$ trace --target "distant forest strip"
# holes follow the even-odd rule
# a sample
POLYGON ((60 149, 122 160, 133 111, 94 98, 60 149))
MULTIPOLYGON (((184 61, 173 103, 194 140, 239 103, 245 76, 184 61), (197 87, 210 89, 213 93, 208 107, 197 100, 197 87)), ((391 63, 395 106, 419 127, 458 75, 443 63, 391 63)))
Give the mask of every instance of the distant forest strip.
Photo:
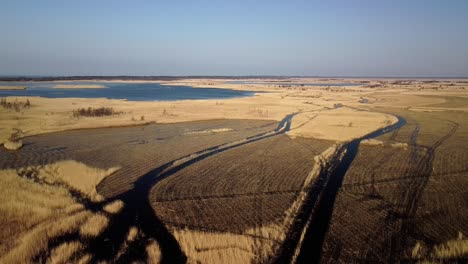
POLYGON ((0 81, 10 82, 33 81, 73 81, 94 80, 98 81, 109 80, 132 80, 155 81, 168 81, 188 79, 253 79, 251 78, 260 79, 287 79, 293 77, 300 77, 298 76, 67 76, 55 77, 49 76, 39 77, 17 76, 12 77, 0 77, 0 81))

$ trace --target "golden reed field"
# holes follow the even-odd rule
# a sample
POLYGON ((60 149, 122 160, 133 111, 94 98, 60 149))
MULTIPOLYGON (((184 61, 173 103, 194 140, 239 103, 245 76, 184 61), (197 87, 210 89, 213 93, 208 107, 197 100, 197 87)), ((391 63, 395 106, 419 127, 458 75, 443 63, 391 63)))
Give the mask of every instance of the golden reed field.
MULTIPOLYGON (((0 219, 0 263, 463 263, 468 257, 468 82, 464 79, 376 79, 298 78, 233 80, 220 78, 206 79, 177 79, 156 82, 166 85, 230 89, 254 92, 252 96, 223 99, 182 100, 153 102, 87 98, 2 97, 0 103, 0 219), (336 83, 350 83, 354 86, 335 86, 336 83)), ((114 80, 87 80, 81 84, 59 82, 54 89, 108 89, 103 83, 152 83, 147 80, 114 80)), ((28 89, 9 85, 2 89, 28 89)))

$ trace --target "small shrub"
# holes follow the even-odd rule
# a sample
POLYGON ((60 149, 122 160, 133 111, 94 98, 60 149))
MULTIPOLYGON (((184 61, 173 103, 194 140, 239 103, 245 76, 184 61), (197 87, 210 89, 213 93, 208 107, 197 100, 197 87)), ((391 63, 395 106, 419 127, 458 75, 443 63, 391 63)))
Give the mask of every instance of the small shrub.
POLYGON ((11 150, 16 150, 20 149, 23 145, 23 143, 21 139, 23 134, 22 130, 21 130, 17 128, 13 128, 14 132, 10 135, 7 141, 3 144, 6 149, 11 150))
POLYGON ((14 142, 18 142, 20 140, 22 133, 23 133, 21 129, 15 128, 13 128, 14 132, 10 135, 9 140, 9 141, 14 142))
POLYGON ((13 110, 20 113, 21 109, 28 108, 30 108, 31 104, 28 98, 26 101, 18 101, 16 98, 14 102, 8 102, 6 98, 0 98, 0 106, 8 110, 13 110))
POLYGON ((73 116, 76 117, 95 117, 108 116, 117 115, 121 113, 122 112, 115 112, 113 108, 107 107, 94 108, 88 107, 87 109, 85 108, 81 108, 73 111, 73 116))

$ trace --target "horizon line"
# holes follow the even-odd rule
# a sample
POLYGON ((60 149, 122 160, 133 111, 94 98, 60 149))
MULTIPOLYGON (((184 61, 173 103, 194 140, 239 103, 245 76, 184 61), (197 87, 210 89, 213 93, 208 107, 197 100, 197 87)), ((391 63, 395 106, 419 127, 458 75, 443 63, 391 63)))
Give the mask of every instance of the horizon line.
POLYGON ((362 78, 367 79, 393 79, 397 78, 402 79, 468 79, 468 76, 364 76, 352 75, 348 76, 344 75, 343 76, 337 75, 0 75, 0 80, 11 79, 23 79, 59 78, 67 79, 78 78, 82 79, 85 78, 97 78, 101 79, 106 78, 218 78, 216 79, 225 78, 341 78, 358 79, 362 78))

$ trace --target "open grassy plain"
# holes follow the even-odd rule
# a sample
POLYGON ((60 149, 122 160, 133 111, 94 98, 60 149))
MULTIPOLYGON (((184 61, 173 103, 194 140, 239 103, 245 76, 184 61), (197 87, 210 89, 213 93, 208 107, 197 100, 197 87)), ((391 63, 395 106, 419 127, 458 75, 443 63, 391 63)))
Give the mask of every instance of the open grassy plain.
MULTIPOLYGON (((219 79, 189 79, 172 81, 168 84, 238 89, 256 91, 253 97, 218 100, 188 100, 169 102, 130 102, 119 100, 70 98, 66 99, 28 98, 28 107, 0 108, 0 141, 7 144, 21 140, 22 147, 16 151, 0 149, 0 183, 4 191, 0 196, 1 224, 7 228, 0 232, 0 262, 11 263, 39 262, 60 263, 132 262, 169 263, 278 263, 301 262, 346 263, 355 262, 382 263, 427 261, 454 262, 463 260, 467 254, 466 228, 468 221, 467 203, 468 125, 467 83, 457 80, 391 80, 292 78, 286 84, 268 79, 233 84, 219 79), (339 87, 331 84, 350 81, 359 86, 339 87), (331 86, 313 86, 314 82, 331 86)), ((26 98, 7 97, 4 102, 23 102, 26 98)))

